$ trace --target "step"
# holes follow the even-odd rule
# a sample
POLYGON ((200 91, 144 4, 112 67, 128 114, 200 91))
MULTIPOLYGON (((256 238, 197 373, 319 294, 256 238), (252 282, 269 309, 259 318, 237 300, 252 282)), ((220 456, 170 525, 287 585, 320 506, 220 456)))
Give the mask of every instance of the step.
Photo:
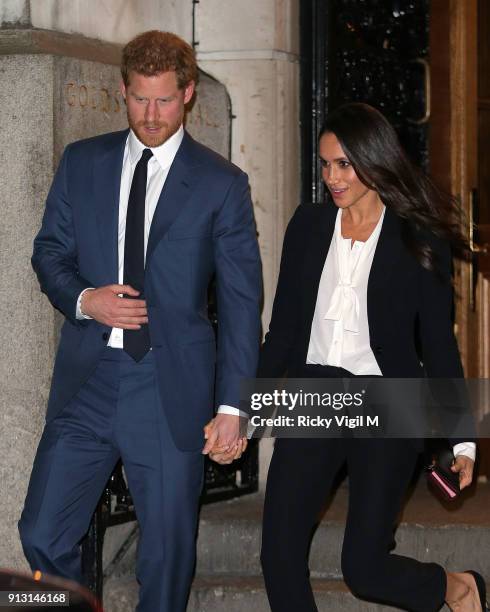
MULTIPOLYGON (((189 601, 187 612, 254 612, 270 612, 269 606, 262 578, 252 576, 246 577, 223 575, 198 576, 194 581, 189 601)), ((396 608, 366 602, 354 598, 344 583, 340 580, 313 579, 312 583, 319 612, 387 612, 392 611, 396 608)), ((135 609, 137 601, 137 585, 135 580, 127 578, 113 578, 107 581, 104 594, 104 612, 129 612, 135 609)))
MULTIPOLYGON (((474 568, 490 579, 490 485, 478 485, 477 492, 470 492, 460 501, 444 504, 428 490, 425 482, 418 486, 406 503, 396 535, 396 553, 414 557, 421 561, 436 561, 451 570, 474 568)), ((202 509, 197 547, 197 575, 221 574, 248 576, 260 575, 260 549, 263 497, 258 494, 227 502, 207 506, 202 509)), ((310 557, 310 569, 312 577, 336 579, 341 577, 340 558, 348 499, 348 488, 343 486, 338 489, 313 539, 310 557)), ((135 543, 118 565, 114 576, 130 575, 134 569, 136 549, 135 543)))

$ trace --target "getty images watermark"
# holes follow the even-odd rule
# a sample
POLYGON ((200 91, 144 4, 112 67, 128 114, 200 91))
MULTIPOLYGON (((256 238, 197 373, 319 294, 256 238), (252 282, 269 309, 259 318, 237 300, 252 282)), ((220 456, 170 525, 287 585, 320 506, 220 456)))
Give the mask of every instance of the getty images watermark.
POLYGON ((290 413, 298 408, 298 414, 279 414, 275 416, 266 416, 252 412, 250 419, 251 426, 255 428, 272 427, 320 427, 328 429, 332 427, 347 427, 351 429, 361 427, 379 427, 379 415, 374 416, 361 414, 354 416, 335 414, 331 416, 322 416, 318 414, 302 414, 302 408, 313 412, 319 408, 323 409, 330 408, 334 411, 339 411, 349 408, 358 408, 362 407, 366 389, 354 393, 344 392, 323 393, 300 390, 296 392, 291 392, 284 389, 276 389, 270 393, 252 393, 250 399, 250 406, 252 411, 261 411, 272 408, 286 410, 290 413))
POLYGON ((490 384, 488 379, 430 379, 426 378, 398 379, 379 377, 355 377, 332 379, 249 379, 242 383, 240 408, 249 413, 248 434, 254 437, 342 437, 346 436, 382 438, 440 438, 469 439, 490 437, 490 384))

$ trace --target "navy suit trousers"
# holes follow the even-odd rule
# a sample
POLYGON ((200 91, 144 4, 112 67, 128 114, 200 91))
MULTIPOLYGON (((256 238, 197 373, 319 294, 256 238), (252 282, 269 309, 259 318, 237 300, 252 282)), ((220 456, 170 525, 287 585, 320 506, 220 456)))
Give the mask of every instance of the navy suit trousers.
POLYGON ((152 350, 137 364, 122 350, 107 348, 94 373, 60 414, 46 425, 36 455, 25 505, 19 524, 19 528, 24 551, 32 569, 81 582, 80 541, 86 532, 98 500, 118 459, 122 458, 140 529, 137 568, 137 578, 140 585, 138 612, 185 612, 195 561, 195 543, 199 501, 203 480, 203 454, 178 450, 170 434, 156 380, 156 372, 152 350))

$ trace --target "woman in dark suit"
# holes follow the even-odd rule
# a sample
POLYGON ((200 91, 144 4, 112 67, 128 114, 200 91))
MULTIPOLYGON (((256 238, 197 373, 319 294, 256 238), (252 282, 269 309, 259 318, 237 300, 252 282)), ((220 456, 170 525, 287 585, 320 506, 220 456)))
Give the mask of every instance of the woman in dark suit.
MULTIPOLYGON (((330 114, 319 138, 323 178, 335 205, 300 205, 287 228, 271 322, 260 359, 258 377, 342 377, 361 376, 461 378, 463 372, 451 320, 452 301, 450 244, 464 248, 452 200, 444 197, 420 171, 413 167, 403 152, 393 129, 380 113, 365 104, 347 104, 330 114), (420 351, 416 340, 417 321, 420 351)), ((483 579, 474 572, 449 573, 436 563, 423 563, 391 553, 395 521, 421 449, 415 440, 341 438, 317 439, 277 438, 267 482, 261 559, 272 612, 310 612, 317 611, 308 575, 308 554, 311 537, 339 469, 346 461, 349 478, 349 505, 342 554, 342 572, 354 595, 415 611, 437 611, 446 601, 452 610, 481 610, 485 599, 483 579)), ((459 473, 461 489, 471 484, 475 454, 474 442, 454 441, 455 462, 452 469, 459 473)))

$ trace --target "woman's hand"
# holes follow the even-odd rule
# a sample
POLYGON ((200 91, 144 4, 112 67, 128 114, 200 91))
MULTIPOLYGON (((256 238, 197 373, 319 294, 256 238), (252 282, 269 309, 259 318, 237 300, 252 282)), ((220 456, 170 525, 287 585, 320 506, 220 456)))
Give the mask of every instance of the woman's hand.
POLYGON ((456 473, 459 473, 460 483, 460 489, 462 490, 471 484, 473 476, 474 462, 471 458, 463 455, 458 455, 455 459, 455 461, 451 467, 451 470, 456 473))
MULTIPOLYGON (((246 437, 243 437, 238 439, 237 443, 230 447, 226 445, 222 446, 218 444, 214 444, 208 452, 210 458, 214 461, 220 464, 231 464, 234 460, 239 459, 247 447, 248 441, 246 437)), ((208 440, 215 426, 215 417, 212 420, 208 422, 204 428, 204 436, 206 440, 208 440)))
POLYGON ((209 456, 212 460, 220 464, 231 464, 235 460, 239 459, 247 447, 248 441, 246 437, 243 437, 239 439, 237 444, 228 451, 221 451, 219 448, 215 451, 210 451, 209 456))

